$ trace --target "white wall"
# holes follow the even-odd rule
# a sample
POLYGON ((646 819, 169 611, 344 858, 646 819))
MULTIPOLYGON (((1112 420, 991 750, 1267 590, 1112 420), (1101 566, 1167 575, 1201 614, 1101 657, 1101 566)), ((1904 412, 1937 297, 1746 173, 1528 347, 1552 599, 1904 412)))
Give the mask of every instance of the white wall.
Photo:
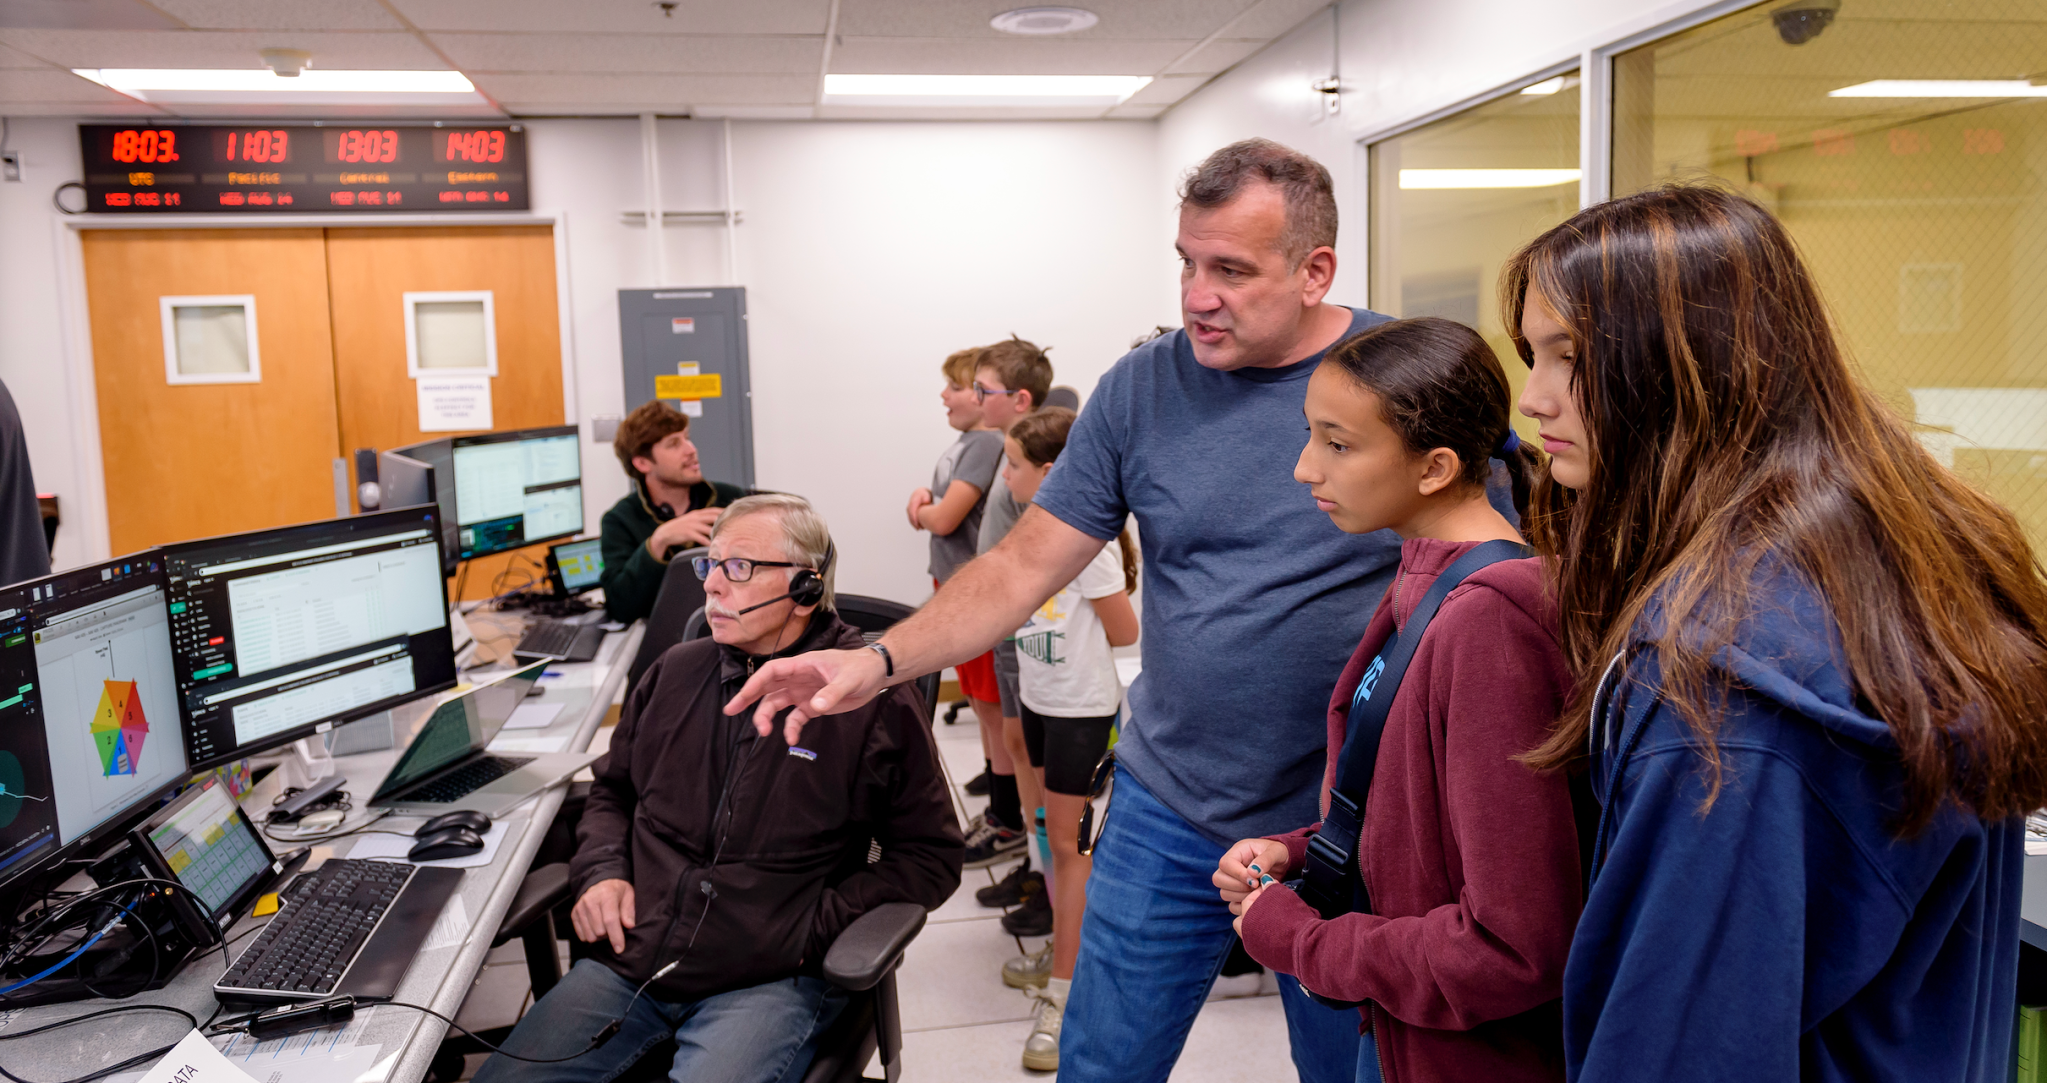
MULTIPOLYGON (((1172 253, 1157 208, 1156 126, 1149 122, 937 123, 732 122, 736 203, 745 216, 736 233, 737 274, 728 268, 722 225, 678 224, 663 230, 669 281, 657 283, 645 228, 620 216, 644 207, 640 128, 636 119, 529 121, 533 209, 559 217, 567 240, 567 326, 577 420, 623 413, 616 290, 664 285, 746 285, 749 299, 758 484, 815 498, 841 539, 841 588, 914 602, 928 595, 925 538, 909 529, 900 509, 952 437, 937 403, 938 364, 950 351, 1017 333, 1050 347, 1059 380, 1087 391, 1132 339, 1159 322, 1175 322, 1172 253)), ((68 357, 59 283, 67 235, 49 201, 53 187, 78 176, 77 128, 70 120, 16 120, 10 146, 27 152, 28 179, 0 190, 0 372, 22 407, 39 486, 65 497, 60 567, 105 554, 105 527, 79 515, 97 475, 96 433, 72 420, 92 415, 85 357, 68 357)), ((722 122, 665 120, 658 125, 664 208, 714 210, 725 202, 722 122)), ((628 490, 609 447, 586 440, 586 519, 593 531, 603 510, 628 490)))

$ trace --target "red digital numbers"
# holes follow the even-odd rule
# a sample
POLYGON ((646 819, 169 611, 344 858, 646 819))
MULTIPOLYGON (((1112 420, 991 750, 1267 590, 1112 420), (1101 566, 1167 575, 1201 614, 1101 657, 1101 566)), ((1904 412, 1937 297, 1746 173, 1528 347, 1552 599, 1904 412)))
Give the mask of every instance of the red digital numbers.
POLYGON ((179 161, 179 156, 176 150, 176 132, 165 130, 119 130, 114 133, 111 151, 112 158, 117 162, 128 163, 142 162, 149 163, 179 161))
POLYGON ((267 163, 281 163, 288 160, 289 150, 289 131, 282 129, 229 132, 227 136, 225 159, 231 162, 237 161, 267 163))
POLYGON ((478 130, 470 132, 444 131, 445 140, 441 145, 440 160, 482 163, 501 163, 505 157, 505 132, 501 130, 478 130))
POLYGON ((340 130, 327 133, 327 161, 337 163, 392 163, 398 161, 399 139, 395 130, 340 130))

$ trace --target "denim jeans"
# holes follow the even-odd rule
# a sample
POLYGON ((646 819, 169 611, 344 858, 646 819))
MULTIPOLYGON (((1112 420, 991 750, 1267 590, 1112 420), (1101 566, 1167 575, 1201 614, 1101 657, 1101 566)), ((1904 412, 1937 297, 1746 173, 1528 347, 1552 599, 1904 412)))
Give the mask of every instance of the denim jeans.
MULTIPOLYGON (((1231 946, 1233 917, 1210 880, 1225 849, 1204 836, 1119 767, 1106 823, 1094 853, 1079 955, 1061 1037, 1060 1083, 1137 1083, 1166 1080, 1231 946)), ((1360 1042, 1357 1013, 1331 1010, 1309 1000, 1290 976, 1278 978, 1289 1029, 1292 1059, 1302 1083, 1350 1083, 1359 1078, 1360 1042)))
MULTIPOLYGON (((665 1040, 677 1043, 669 1078, 680 1083, 770 1083, 800 1079, 814 1057, 816 1040, 846 1006, 846 995, 818 978, 797 977, 726 992, 691 1002, 664 1002, 642 994, 616 1034, 597 1050, 561 1064, 532 1064, 493 1054, 474 1078, 477 1083, 606 1083, 665 1040)), ((599 961, 584 958, 522 1018, 503 1048, 512 1053, 541 1060, 571 1056, 627 1008, 635 987, 599 961)))

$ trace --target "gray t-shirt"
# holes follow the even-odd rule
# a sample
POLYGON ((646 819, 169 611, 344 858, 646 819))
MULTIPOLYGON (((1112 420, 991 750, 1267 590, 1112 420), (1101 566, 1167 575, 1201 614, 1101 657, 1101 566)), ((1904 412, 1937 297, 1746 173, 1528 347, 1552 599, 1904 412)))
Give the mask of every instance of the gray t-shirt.
POLYGON ((998 474, 986 497, 979 529, 977 553, 986 553, 1002 540, 1016 523, 1026 505, 1018 501, 1011 495, 1005 479, 998 474))
MULTIPOLYGON (((1113 539, 1130 513, 1137 517, 1144 565, 1142 672, 1126 698, 1130 714, 1116 749, 1118 762, 1164 803, 1219 844, 1292 830, 1316 821, 1326 742, 1325 714, 1332 688, 1398 565, 1401 539, 1389 530, 1354 537, 1338 530, 1291 475, 1305 438, 1305 387, 1322 355, 1284 368, 1218 372, 1197 364, 1183 330, 1139 345, 1101 379, 1034 502, 1090 537, 1113 539)), ((1387 318, 1357 309, 1345 338, 1387 318)))
POLYGON ((976 487, 983 494, 957 528, 950 534, 931 534, 929 572, 940 584, 949 579, 956 569, 976 555, 984 509, 1003 454, 1003 434, 992 430, 977 430, 964 433, 940 458, 934 471, 931 489, 934 502, 942 501, 954 480, 963 481, 976 487))

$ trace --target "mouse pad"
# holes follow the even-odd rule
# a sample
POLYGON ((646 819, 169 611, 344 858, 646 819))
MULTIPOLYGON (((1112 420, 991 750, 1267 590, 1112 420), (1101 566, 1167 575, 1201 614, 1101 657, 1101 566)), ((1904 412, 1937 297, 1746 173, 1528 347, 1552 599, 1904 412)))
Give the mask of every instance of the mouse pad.
MULTIPOLYGON (((394 859, 402 861, 417 840, 408 835, 402 836, 390 834, 366 835, 357 837, 354 847, 344 856, 359 859, 394 859)), ((423 867, 472 868, 490 864, 507 834, 508 822, 501 820, 493 823, 483 835, 484 848, 476 853, 460 857, 417 863, 423 867)))

